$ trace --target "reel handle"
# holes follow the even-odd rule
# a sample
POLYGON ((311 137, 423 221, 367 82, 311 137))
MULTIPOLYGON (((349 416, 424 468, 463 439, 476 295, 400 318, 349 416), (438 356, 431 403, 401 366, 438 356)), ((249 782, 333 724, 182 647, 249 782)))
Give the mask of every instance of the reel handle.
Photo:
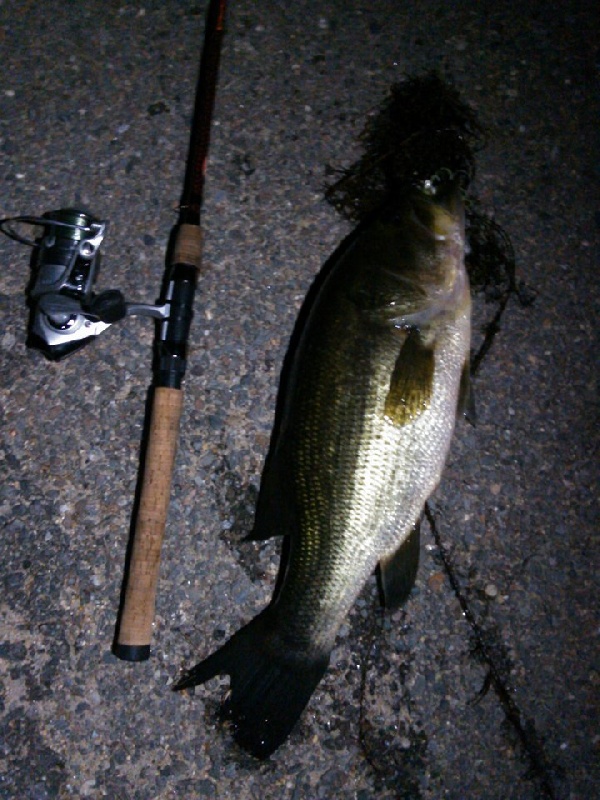
POLYGON ((183 390, 156 386, 154 390, 152 410, 139 505, 135 527, 126 586, 117 637, 113 649, 114 654, 123 660, 135 662, 143 661, 149 658, 162 544, 165 530, 173 471, 179 434, 179 427, 183 404, 183 390))

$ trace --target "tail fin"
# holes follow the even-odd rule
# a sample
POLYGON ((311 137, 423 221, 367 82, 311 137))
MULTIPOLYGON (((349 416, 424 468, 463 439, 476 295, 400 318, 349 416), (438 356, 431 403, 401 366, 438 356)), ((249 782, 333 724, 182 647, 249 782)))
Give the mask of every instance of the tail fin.
POLYGON ((232 721, 234 737, 238 744, 259 759, 265 759, 285 741, 325 672, 329 662, 329 652, 312 657, 292 652, 276 639, 269 608, 240 630, 220 649, 188 671, 173 688, 179 690, 201 684, 220 673, 231 675, 230 696, 223 706, 224 714, 232 721))

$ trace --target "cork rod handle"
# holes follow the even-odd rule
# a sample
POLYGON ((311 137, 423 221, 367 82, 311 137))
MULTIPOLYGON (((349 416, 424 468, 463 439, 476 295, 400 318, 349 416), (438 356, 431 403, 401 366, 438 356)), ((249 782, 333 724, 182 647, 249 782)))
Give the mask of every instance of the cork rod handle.
POLYGON ((149 658, 162 544, 164 536, 183 401, 183 390, 157 386, 154 391, 152 412, 138 512, 136 520, 126 586, 116 643, 113 649, 116 656, 126 661, 142 661, 149 658))

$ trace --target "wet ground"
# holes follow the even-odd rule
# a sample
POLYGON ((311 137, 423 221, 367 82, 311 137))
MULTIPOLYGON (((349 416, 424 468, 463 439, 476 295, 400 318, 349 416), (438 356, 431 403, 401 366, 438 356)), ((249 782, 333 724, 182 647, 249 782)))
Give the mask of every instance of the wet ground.
MULTIPOLYGON (((0 239, 0 356, 3 478, 0 488, 0 678, 1 682, 0 793, 1 798, 286 798, 555 800, 593 798, 599 792, 597 560, 597 277, 600 200, 598 15, 595 2, 419 2, 241 2, 229 5, 204 209, 205 265, 198 292, 179 449, 161 569, 152 657, 145 664, 126 664, 111 655, 151 372, 152 324, 136 318, 114 326, 83 350, 57 365, 26 348, 28 251, 5 238, 0 239), (529 308, 512 299, 475 381, 478 425, 459 424, 443 482, 431 501, 417 586, 405 608, 389 616, 380 612, 374 582, 367 585, 339 638, 329 670, 288 743, 263 764, 239 752, 216 717, 226 678, 184 696, 169 691, 181 668, 198 660, 262 608, 269 598, 278 562, 277 545, 239 543, 251 524, 254 499, 272 425, 279 373, 298 308, 317 271, 350 228, 322 199, 327 169, 346 166, 357 156, 357 136, 394 81, 434 68, 448 75, 491 132, 487 146, 478 156, 475 186, 483 207, 511 234, 520 278, 538 294, 529 308)), ((0 3, 0 215, 33 214, 80 203, 110 222, 98 288, 120 288, 128 298, 153 303, 162 280, 166 242, 177 217, 206 4, 200 2, 4 2, 0 3)), ((475 298, 475 347, 494 308, 475 298)))

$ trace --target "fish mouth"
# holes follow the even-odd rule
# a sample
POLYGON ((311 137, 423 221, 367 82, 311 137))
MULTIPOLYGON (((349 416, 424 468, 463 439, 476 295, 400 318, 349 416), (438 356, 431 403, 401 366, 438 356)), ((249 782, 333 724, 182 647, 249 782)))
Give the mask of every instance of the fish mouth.
POLYGON ((422 231, 429 237, 441 242, 450 238, 461 243, 464 239, 465 222, 464 205, 459 182, 455 179, 446 181, 432 189, 421 189, 416 191, 411 199, 413 220, 422 231))

